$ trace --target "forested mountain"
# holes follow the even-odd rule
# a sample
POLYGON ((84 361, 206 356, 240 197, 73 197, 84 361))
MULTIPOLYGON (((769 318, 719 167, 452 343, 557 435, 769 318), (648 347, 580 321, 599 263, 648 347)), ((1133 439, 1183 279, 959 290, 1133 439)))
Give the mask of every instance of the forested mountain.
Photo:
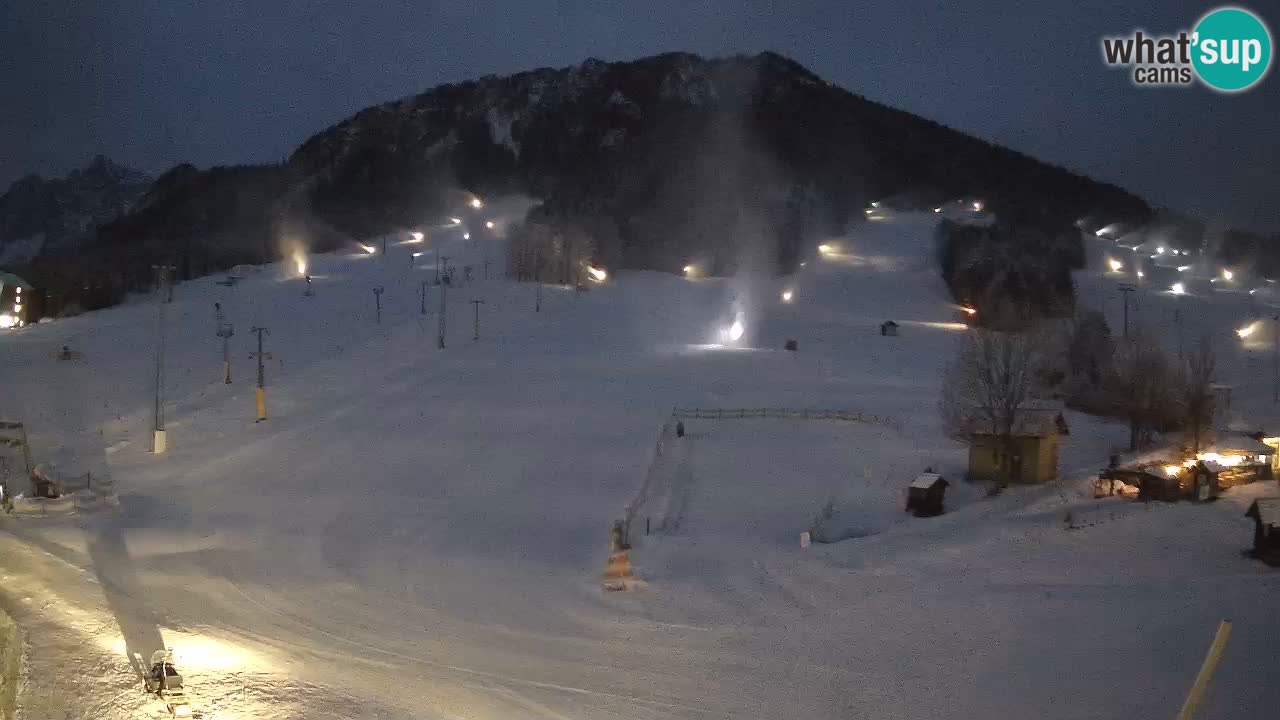
MULTIPOLYGON (((528 274, 527 258, 537 256, 540 266, 568 269, 586 258, 613 267, 677 270, 691 257, 705 258, 708 272, 727 273, 744 265, 789 272, 812 241, 861 219, 866 202, 887 196, 925 198, 980 197, 1001 220, 1036 229, 1052 243, 1072 241, 1071 222, 1084 215, 1142 223, 1151 211, 1132 194, 850 93, 776 53, 708 60, 681 52, 623 62, 587 61, 577 65, 443 85, 411 97, 368 108, 305 141, 282 165, 201 169, 181 165, 160 178, 130 214, 103 227, 92 245, 93 281, 102 287, 102 302, 148 282, 152 263, 174 263, 183 278, 278 256, 282 233, 301 234, 314 249, 329 248, 346 236, 365 237, 438 220, 473 192, 488 197, 519 193, 537 201, 524 227, 513 232, 513 271, 528 274)), ((44 284, 80 293, 88 265, 42 268, 44 284)), ((1079 254, 1066 247, 1056 254, 1069 257, 1079 254)))
POLYGON ((31 174, 14 182, 0 198, 0 267, 21 264, 41 254, 54 254, 72 252, 102 225, 125 214, 149 186, 152 178, 143 173, 114 163, 100 154, 83 168, 75 170, 64 178, 46 179, 31 174))

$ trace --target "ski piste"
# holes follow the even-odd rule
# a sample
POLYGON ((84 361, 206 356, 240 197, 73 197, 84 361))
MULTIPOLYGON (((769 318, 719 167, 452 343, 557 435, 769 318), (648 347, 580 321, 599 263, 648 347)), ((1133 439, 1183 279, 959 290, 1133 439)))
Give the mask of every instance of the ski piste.
POLYGON ((157 697, 164 705, 169 714, 175 718, 203 718, 203 713, 193 710, 182 685, 183 681, 181 675, 177 673, 171 651, 159 650, 153 653, 153 662, 149 665, 144 663, 141 654, 137 652, 132 653, 135 661, 134 667, 143 683, 146 693, 157 697), (155 666, 159 666, 162 678, 154 677, 155 666))

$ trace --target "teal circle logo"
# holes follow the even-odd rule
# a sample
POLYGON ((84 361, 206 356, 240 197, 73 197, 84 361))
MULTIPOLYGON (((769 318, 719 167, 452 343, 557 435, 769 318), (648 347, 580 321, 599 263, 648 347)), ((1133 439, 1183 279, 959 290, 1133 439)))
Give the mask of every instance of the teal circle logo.
POLYGON ((1272 42, 1268 28, 1259 17, 1246 10, 1233 7, 1216 9, 1204 16, 1194 28, 1193 35, 1192 63, 1201 80, 1212 88, 1225 92, 1235 92, 1245 90, 1260 81, 1266 74, 1271 62, 1272 42))

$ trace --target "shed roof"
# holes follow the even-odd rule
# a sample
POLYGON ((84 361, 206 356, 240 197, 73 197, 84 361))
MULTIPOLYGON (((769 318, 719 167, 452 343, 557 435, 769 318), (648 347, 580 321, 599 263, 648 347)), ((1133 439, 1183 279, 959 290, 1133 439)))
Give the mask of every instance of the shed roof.
POLYGON ((1264 526, 1271 526, 1280 528, 1280 498, 1260 498, 1255 501, 1248 514, 1250 516, 1256 516, 1264 526))
MULTIPOLYGON (((1057 434, 1056 418, 1061 408, 1045 403, 1033 402, 1016 411, 1012 435, 1021 436, 1042 437, 1057 434)), ((978 435, 993 435, 989 420, 978 415, 966 418, 964 424, 968 432, 978 435)))
POLYGON ((946 482, 938 473, 922 473, 914 479, 910 485, 911 488, 927 489, 931 487, 939 481, 946 482))
POLYGON ((1218 438, 1214 445, 1214 449, 1220 453, 1267 454, 1275 453, 1275 448, 1250 437, 1241 435, 1226 435, 1218 438))

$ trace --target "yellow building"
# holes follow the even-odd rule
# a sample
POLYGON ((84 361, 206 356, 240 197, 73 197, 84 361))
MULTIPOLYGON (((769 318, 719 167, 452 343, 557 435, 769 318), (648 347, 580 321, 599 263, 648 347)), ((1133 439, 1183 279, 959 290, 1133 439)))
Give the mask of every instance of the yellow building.
POLYGON ((1058 449, 1059 437, 1055 420, 1058 411, 1051 409, 1035 409, 1021 412, 1009 442, 1010 448, 1003 447, 999 435, 979 430, 970 431, 969 468, 969 480, 1034 484, 1056 479, 1058 470, 1058 449))

